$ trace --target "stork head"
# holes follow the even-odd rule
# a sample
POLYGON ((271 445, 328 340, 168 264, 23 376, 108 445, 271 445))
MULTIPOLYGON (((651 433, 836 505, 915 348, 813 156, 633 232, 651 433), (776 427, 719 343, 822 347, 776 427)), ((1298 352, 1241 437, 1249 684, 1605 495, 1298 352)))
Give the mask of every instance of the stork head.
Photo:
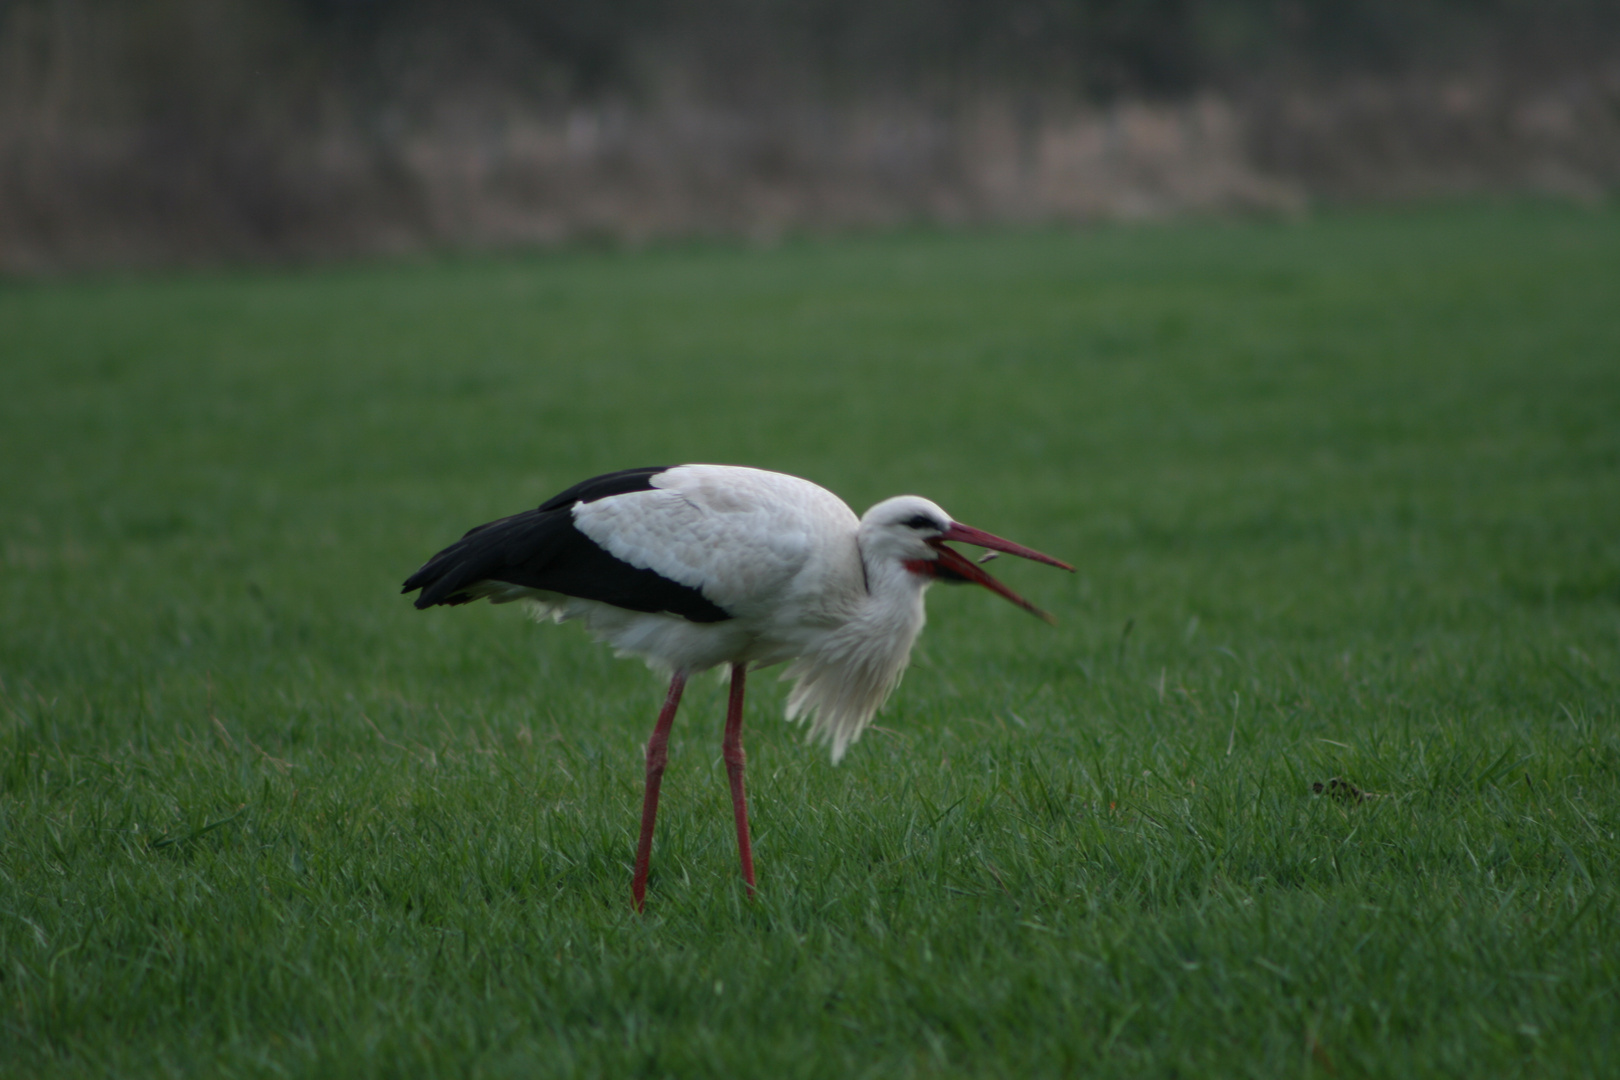
POLYGON ((1073 567, 1053 557, 977 529, 953 521, 940 506, 922 497, 908 495, 890 498, 873 506, 860 520, 859 543, 865 558, 897 561, 907 571, 928 581, 979 584, 1051 623, 1053 617, 1028 602, 946 543, 960 542, 1018 556, 1072 571, 1073 567))

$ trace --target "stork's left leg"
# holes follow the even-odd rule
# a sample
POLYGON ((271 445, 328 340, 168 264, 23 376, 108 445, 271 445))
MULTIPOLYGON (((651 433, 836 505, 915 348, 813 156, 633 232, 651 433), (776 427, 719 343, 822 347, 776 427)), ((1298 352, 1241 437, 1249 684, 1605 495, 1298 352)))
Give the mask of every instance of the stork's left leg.
POLYGON ((667 765, 667 745, 672 724, 682 696, 687 677, 685 672, 677 670, 672 676, 667 695, 646 750, 646 775, 643 811, 632 889, 634 909, 639 913, 644 910, 646 884, 649 871, 650 855, 662 776, 667 765))
POLYGON ((732 664, 727 719, 723 744, 723 755, 729 775, 742 871, 750 896, 755 894, 755 881, 744 785, 744 770, 745 756, 742 745, 743 708, 746 666, 742 663, 732 664))

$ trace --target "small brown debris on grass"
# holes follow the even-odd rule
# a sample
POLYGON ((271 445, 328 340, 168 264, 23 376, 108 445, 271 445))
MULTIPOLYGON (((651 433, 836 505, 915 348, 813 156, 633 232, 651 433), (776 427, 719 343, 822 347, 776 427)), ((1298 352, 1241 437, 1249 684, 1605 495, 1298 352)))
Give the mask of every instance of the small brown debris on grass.
POLYGON ((1352 802, 1362 802, 1368 795, 1348 781, 1338 777, 1333 777, 1325 782, 1319 781, 1313 783, 1312 789, 1315 794, 1326 794, 1333 798, 1343 801, 1352 802))

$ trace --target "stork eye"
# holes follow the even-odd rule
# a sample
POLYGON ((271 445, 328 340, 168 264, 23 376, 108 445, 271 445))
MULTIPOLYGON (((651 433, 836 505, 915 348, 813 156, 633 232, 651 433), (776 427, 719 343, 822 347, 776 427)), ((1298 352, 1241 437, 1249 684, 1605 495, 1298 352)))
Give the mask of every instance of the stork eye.
POLYGON ((926 514, 917 514, 901 524, 905 527, 918 530, 944 531, 944 526, 926 514))

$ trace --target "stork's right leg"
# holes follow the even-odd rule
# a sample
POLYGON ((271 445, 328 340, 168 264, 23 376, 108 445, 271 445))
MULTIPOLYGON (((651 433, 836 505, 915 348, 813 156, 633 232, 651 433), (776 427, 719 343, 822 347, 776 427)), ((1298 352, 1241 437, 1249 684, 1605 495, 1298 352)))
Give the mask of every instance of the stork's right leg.
POLYGON ((745 756, 742 744, 743 710, 746 664, 738 663, 732 666, 727 721, 723 744, 723 755, 729 775, 741 867, 749 897, 755 896, 755 878, 747 813, 744 779, 745 756))
POLYGON ((632 888, 634 908, 638 913, 643 911, 651 848, 661 780, 667 761, 667 745, 670 731, 686 682, 686 673, 677 671, 672 678, 665 701, 646 749, 646 778, 641 828, 632 888))

